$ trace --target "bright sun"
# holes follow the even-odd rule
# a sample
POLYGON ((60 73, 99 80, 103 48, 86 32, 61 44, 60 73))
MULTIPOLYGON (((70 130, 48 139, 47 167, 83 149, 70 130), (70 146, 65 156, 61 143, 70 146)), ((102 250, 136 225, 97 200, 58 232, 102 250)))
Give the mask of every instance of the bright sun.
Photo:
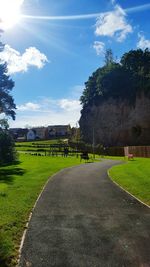
POLYGON ((0 0, 0 29, 5 30, 9 28, 11 28, 19 21, 21 16, 20 15, 20 8, 24 0, 0 0))

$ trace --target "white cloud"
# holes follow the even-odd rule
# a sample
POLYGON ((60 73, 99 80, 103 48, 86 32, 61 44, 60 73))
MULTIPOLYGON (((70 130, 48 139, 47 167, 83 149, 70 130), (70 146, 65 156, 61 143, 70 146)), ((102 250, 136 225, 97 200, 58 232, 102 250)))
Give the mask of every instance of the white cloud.
POLYGON ((145 36, 141 34, 138 34, 139 40, 137 44, 137 47, 143 49, 143 50, 147 48, 150 49, 150 40, 145 39, 145 36))
POLYGON ((30 66, 34 66, 38 68, 38 69, 43 68, 43 67, 48 60, 45 54, 41 53, 38 49, 34 47, 30 47, 26 49, 24 53, 22 55, 16 50, 12 48, 8 45, 5 45, 4 49, 0 54, 0 59, 2 62, 6 61, 8 65, 8 73, 11 74, 19 72, 27 72, 30 66))
POLYGON ((60 113, 58 112, 50 111, 46 113, 42 113, 22 114, 18 114, 16 120, 14 121, 9 121, 9 124, 11 128, 17 128, 21 127, 22 128, 26 127, 26 125, 30 125, 32 127, 42 126, 55 125, 70 124, 71 126, 75 126, 80 117, 80 112, 74 112, 72 115, 72 112, 67 112, 65 111, 60 113))
POLYGON ((25 127, 26 125, 35 126, 53 125, 56 124, 70 124, 73 126, 75 126, 80 117, 80 113, 81 107, 80 102, 76 99, 67 98, 59 99, 45 98, 47 97, 43 98, 42 98, 35 102, 28 102, 17 106, 17 110, 16 113, 17 113, 15 121, 9 121, 10 127, 25 127))
POLYGON ((132 26, 126 22, 126 14, 124 10, 118 5, 116 5, 114 11, 102 14, 97 18, 95 34, 98 36, 102 36, 115 37, 118 42, 121 42, 126 38, 127 34, 132 32, 132 26))
POLYGON ((96 53, 98 56, 103 54, 104 53, 104 49, 105 45, 104 43, 99 41, 95 41, 93 47, 96 51, 96 53))
POLYGON ((41 126, 59 124, 70 124, 71 126, 75 126, 80 117, 81 106, 80 103, 79 99, 83 91, 84 87, 83 85, 76 85, 72 87, 71 86, 69 96, 65 98, 61 98, 57 99, 46 97, 40 97, 33 101, 31 101, 17 105, 16 115, 16 119, 15 121, 9 120, 10 127, 26 127, 26 125, 35 126, 41 126))
POLYGON ((25 111, 33 111, 45 113, 50 111, 51 110, 60 111, 60 112, 64 110, 68 112, 78 110, 82 109, 81 108, 80 101, 75 99, 56 99, 46 98, 42 98, 39 102, 39 103, 28 102, 17 106, 17 110, 20 111, 24 112, 25 111))
POLYGON ((69 112, 69 111, 73 111, 78 110, 81 108, 80 103, 78 100, 65 99, 61 99, 58 103, 58 104, 60 107, 61 108, 69 112))
MULTIPOLYGON (((53 21, 59 20, 57 21, 70 20, 84 20, 96 18, 101 14, 99 13, 91 13, 87 14, 83 14, 73 15, 55 16, 44 16, 32 15, 28 15, 22 14, 22 17, 26 19, 42 20, 47 21, 45 20, 50 21, 55 20, 53 21)), ((127 8, 124 10, 128 13, 135 13, 150 9, 150 4, 142 4, 144 5, 135 6, 127 8)), ((113 6, 116 2, 116 0, 111 0, 111 4, 112 2, 113 6)), ((36 1, 38 2, 38 0, 33 0, 36 1)))
POLYGON ((29 102, 27 103, 26 103, 22 105, 18 105, 17 108, 18 111, 39 111, 40 107, 40 105, 35 103, 29 102))

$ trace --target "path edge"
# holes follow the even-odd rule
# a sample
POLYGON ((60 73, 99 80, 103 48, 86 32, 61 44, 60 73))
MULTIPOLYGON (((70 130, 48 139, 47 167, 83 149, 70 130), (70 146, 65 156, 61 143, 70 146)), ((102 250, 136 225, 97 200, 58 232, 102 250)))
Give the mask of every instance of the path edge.
POLYGON ((32 206, 31 212, 30 212, 26 223, 24 227, 26 229, 23 232, 23 233, 20 244, 18 252, 17 263, 16 267, 19 267, 21 256, 22 251, 26 235, 29 225, 31 219, 35 208, 39 200, 47 185, 50 181, 50 180, 54 179, 57 174, 62 172, 67 169, 71 169, 78 166, 82 165, 83 164, 78 164, 80 165, 77 165, 65 168, 57 172, 51 176, 49 176, 47 181, 42 188, 39 195, 38 196, 35 202, 33 208, 32 206))
POLYGON ((127 190, 123 188, 123 187, 113 180, 111 176, 109 171, 110 171, 111 168, 107 170, 107 174, 109 178, 112 182, 113 183, 123 191, 135 199, 143 205, 150 209, 150 206, 149 205, 145 203, 134 195, 127 190))

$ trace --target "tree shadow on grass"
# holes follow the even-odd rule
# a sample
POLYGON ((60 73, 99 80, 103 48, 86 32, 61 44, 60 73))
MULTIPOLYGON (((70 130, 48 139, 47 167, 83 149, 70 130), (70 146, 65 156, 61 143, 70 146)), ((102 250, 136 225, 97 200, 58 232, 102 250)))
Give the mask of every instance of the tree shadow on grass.
POLYGON ((0 182, 9 184, 13 183, 14 179, 14 175, 22 176, 25 172, 25 170, 21 168, 14 166, 10 167, 12 168, 6 169, 4 168, 0 169, 0 182))

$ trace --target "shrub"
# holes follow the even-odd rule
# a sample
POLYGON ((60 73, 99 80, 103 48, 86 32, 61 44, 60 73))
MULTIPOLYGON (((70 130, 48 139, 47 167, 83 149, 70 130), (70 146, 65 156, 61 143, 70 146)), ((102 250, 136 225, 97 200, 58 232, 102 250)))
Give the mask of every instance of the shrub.
POLYGON ((12 163, 17 160, 17 154, 15 149, 15 145, 14 141, 7 130, 4 130, 0 129, 0 165, 8 164, 12 163))

